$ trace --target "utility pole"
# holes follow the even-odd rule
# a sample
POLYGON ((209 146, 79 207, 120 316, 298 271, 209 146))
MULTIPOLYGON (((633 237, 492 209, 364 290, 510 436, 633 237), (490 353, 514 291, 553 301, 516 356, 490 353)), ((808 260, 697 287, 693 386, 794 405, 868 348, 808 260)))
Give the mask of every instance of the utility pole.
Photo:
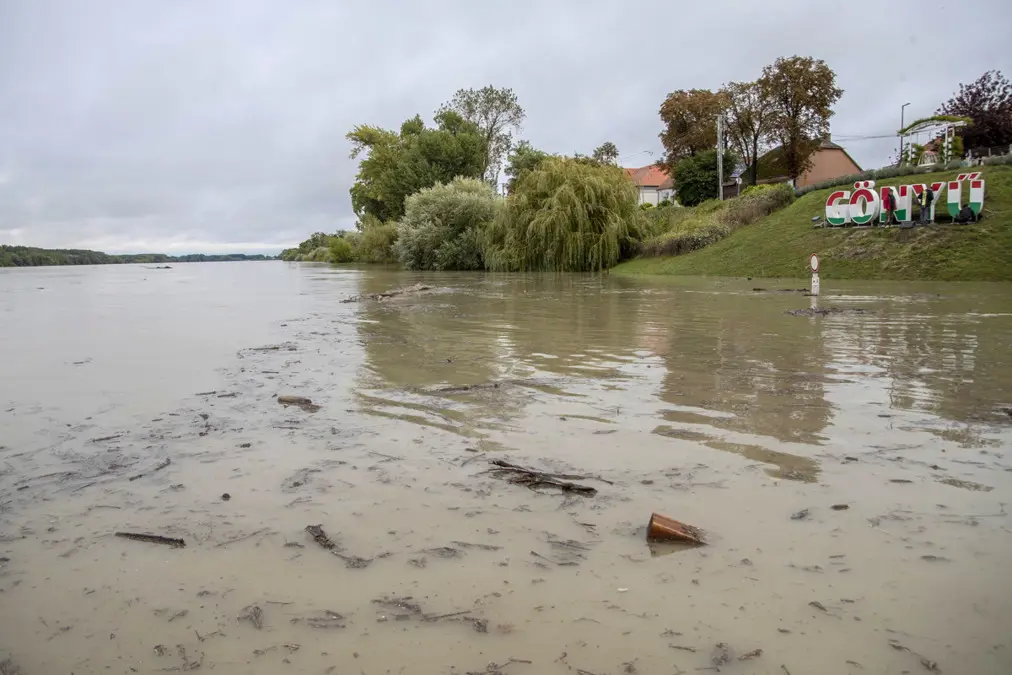
POLYGON ((723 115, 717 115, 717 157, 718 179, 718 194, 721 201, 723 200, 723 131, 724 133, 723 124, 724 122, 723 115))
POLYGON ((898 166, 902 165, 903 161, 903 141, 904 137, 902 131, 905 125, 904 118, 905 108, 910 105, 910 101, 901 106, 901 131, 900 136, 899 155, 898 166))

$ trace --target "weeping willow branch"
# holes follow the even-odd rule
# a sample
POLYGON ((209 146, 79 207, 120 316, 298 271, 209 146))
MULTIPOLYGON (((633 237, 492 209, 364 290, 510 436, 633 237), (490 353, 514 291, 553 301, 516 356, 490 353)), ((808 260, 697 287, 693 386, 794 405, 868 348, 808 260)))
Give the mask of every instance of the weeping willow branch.
POLYGON ((637 219, 636 188, 621 169, 581 159, 549 158, 522 178, 502 211, 484 233, 484 255, 487 268, 502 271, 591 271, 604 269, 617 263, 635 236, 637 219))

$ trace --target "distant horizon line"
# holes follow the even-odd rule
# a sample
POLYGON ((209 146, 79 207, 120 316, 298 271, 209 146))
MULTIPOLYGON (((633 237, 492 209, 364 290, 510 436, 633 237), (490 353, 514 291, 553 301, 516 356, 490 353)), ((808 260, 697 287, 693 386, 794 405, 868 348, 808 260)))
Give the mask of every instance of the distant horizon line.
POLYGON ((0 242, 0 247, 35 249, 45 251, 87 251, 111 256, 164 255, 170 257, 178 257, 196 255, 215 256, 238 255, 248 255, 278 256, 286 247, 280 246, 275 249, 240 250, 211 252, 207 251, 167 252, 163 250, 113 250, 94 248, 83 246, 63 246, 59 247, 0 242))

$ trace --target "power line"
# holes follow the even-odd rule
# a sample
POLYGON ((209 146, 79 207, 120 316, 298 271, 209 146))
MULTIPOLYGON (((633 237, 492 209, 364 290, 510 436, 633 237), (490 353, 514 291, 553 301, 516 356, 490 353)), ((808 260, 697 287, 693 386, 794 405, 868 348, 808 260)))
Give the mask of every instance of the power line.
POLYGON ((865 140, 891 138, 897 138, 899 134, 893 133, 887 134, 857 134, 853 135, 841 134, 836 134, 832 137, 835 139, 851 141, 854 140, 865 140))

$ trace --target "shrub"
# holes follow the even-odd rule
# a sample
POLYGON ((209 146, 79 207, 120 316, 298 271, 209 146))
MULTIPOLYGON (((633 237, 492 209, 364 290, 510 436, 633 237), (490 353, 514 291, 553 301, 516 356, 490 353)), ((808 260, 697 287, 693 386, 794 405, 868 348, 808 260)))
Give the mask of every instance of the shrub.
POLYGON ((654 205, 648 202, 644 202, 639 205, 640 210, 650 210, 655 208, 654 205))
POLYGON ((329 262, 331 254, 330 252, 330 248, 326 246, 321 246, 302 256, 302 260, 312 262, 329 262))
POLYGON ((398 237, 397 223, 382 223, 377 220, 375 224, 371 224, 362 229, 359 234, 355 251, 355 256, 357 260, 370 263, 389 263, 396 262, 397 256, 392 249, 398 237))
POLYGON ((410 196, 405 203, 405 214, 397 227, 398 238, 394 250, 399 260, 410 269, 445 270, 451 269, 468 270, 484 268, 481 246, 481 232, 495 217, 502 203, 491 186, 479 179, 459 178, 446 185, 438 184, 410 196))
POLYGON ((633 250, 638 214, 649 213, 637 210, 637 190, 621 168, 571 159, 551 157, 544 160, 534 169, 524 174, 507 200, 504 208, 486 233, 484 241, 484 256, 487 267, 497 270, 581 271, 600 270, 614 265, 623 255, 633 250))
MULTIPOLYGON (((674 179, 677 197, 680 203, 686 206, 694 206, 704 201, 718 197, 718 156, 716 150, 711 150, 683 159, 676 165, 674 179)), ((735 157, 730 153, 725 151, 723 161, 726 169, 730 170, 735 164, 735 157)))
POLYGON ((956 170, 965 166, 963 160, 953 160, 943 165, 939 164, 925 167, 918 167, 907 164, 866 171, 861 173, 828 180, 803 187, 795 190, 795 196, 799 197, 810 192, 823 189, 851 184, 858 181, 869 180, 882 180, 899 176, 914 175, 921 173, 956 170))
POLYGON ((354 261, 354 253, 351 243, 344 238, 339 236, 335 236, 330 239, 329 247, 330 257, 330 262, 335 263, 345 263, 354 261))
POLYGON ((726 209, 720 213, 720 220, 732 231, 738 228, 755 222, 761 218, 789 205, 794 199, 794 191, 787 183, 776 185, 761 185, 748 187, 743 194, 726 202, 726 209))
POLYGON ((643 244, 638 247, 639 255, 648 257, 678 255, 703 248, 719 241, 739 228, 752 223, 790 204, 794 200, 793 189, 787 184, 761 185, 748 188, 739 196, 725 201, 709 200, 695 207, 658 209, 658 215, 664 214, 663 221, 652 223, 646 233, 643 244))
POLYGON ((639 255, 647 257, 679 255, 703 248, 719 241, 730 234, 730 228, 724 224, 714 215, 708 215, 692 223, 691 227, 673 230, 647 240, 638 249, 639 255))
POLYGON ((986 157, 981 160, 981 164, 994 166, 1001 165, 1007 165, 1012 164, 1012 154, 1006 154, 1008 155, 986 157))

